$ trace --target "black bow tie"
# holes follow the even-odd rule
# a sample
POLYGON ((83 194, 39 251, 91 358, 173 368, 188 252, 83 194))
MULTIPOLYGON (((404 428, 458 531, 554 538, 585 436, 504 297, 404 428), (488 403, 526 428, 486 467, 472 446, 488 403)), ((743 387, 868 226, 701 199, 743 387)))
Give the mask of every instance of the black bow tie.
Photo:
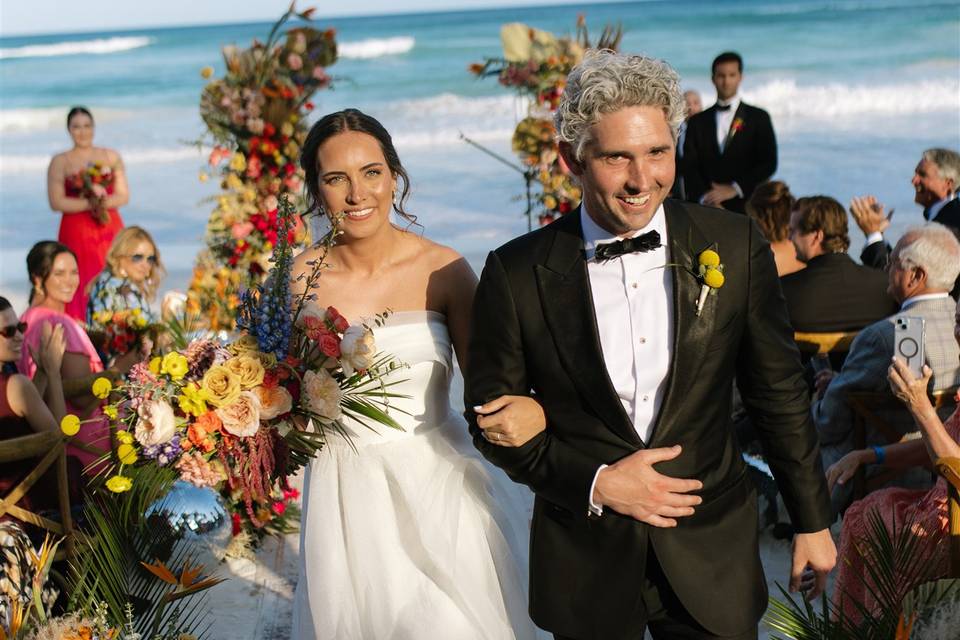
POLYGON ((716 109, 720 111, 728 111, 732 108, 732 104, 723 105, 717 104, 716 109))
POLYGON ((640 252, 641 253, 653 250, 660 247, 660 234, 656 231, 651 231, 636 237, 624 239, 609 243, 599 244, 595 250, 594 257, 597 262, 603 262, 625 254, 640 252))

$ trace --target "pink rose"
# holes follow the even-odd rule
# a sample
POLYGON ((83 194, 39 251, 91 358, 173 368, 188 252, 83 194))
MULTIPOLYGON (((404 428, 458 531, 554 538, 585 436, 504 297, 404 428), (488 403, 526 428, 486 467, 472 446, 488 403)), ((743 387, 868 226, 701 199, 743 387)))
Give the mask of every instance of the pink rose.
POLYGON ((242 391, 237 400, 227 406, 216 409, 216 414, 222 421, 224 429, 229 433, 237 437, 249 437, 255 435, 260 425, 260 402, 257 396, 249 391, 242 391))
POLYGON ((336 308, 332 306, 329 306, 326 311, 326 318, 333 326, 338 333, 344 333, 349 327, 349 323, 344 316, 342 316, 336 308))
POLYGON ((302 69, 303 65, 302 59, 299 55, 295 53, 290 53, 287 59, 287 65, 291 70, 296 71, 302 69))
POLYGON ((320 334, 318 342, 321 350, 326 356, 333 358, 337 358, 341 356, 340 345, 340 339, 334 334, 328 331, 325 331, 320 334))
POLYGON ((239 240, 246 238, 252 231, 254 227, 251 222, 247 221, 248 222, 238 223, 234 224, 231 229, 231 234, 234 240, 239 240))
POLYGON ((260 420, 269 420, 290 412, 292 409, 292 397, 287 389, 279 385, 271 387, 261 386, 253 388, 253 393, 257 396, 261 403, 260 420))

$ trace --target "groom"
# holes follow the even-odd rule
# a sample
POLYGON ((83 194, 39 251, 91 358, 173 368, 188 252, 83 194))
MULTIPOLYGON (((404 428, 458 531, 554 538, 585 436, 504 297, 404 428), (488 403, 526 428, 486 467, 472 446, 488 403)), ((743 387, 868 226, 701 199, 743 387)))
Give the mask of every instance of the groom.
POLYGON ((474 407, 502 394, 536 394, 547 414, 548 428, 521 447, 499 446, 497 428, 481 429, 473 412, 467 411, 473 440, 485 457, 537 493, 531 530, 530 613, 535 622, 560 638, 640 640, 646 627, 657 638, 754 638, 768 596, 758 552, 756 499, 729 420, 733 377, 758 429, 796 531, 790 586, 796 591, 806 568, 817 578, 808 596, 821 591, 837 554, 828 531, 830 508, 805 386, 772 255, 753 223, 746 217, 666 198, 674 181, 674 148, 684 109, 676 73, 660 60, 592 50, 569 76, 556 119, 562 156, 583 187, 583 207, 549 226, 508 243, 489 254, 476 295, 466 383, 466 407, 474 407), (697 259, 706 248, 718 252, 726 281, 706 298, 698 315, 701 281, 697 259))

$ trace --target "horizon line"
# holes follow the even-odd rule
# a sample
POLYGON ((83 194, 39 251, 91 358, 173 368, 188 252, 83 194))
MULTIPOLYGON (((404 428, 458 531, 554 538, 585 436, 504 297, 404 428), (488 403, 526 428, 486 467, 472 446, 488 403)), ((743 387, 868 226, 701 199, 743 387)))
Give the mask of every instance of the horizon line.
MULTIPOLYGON (((550 0, 541 4, 533 0, 523 0, 521 4, 510 3, 509 0, 502 0, 504 4, 492 6, 470 6, 459 9, 428 10, 420 9, 413 9, 405 11, 394 11, 374 12, 363 14, 345 14, 317 16, 312 18, 312 23, 327 19, 354 19, 359 18, 447 14, 452 13, 474 13, 500 11, 505 9, 558 8, 587 3, 591 6, 606 5, 661 2, 666 0, 550 0)), ((194 23, 171 23, 147 25, 132 25, 112 27, 105 29, 92 29, 84 28, 68 31, 36 31, 5 34, 0 26, 0 40, 11 38, 23 38, 62 35, 66 36, 79 35, 106 34, 150 30, 187 29, 215 26, 236 26, 266 24, 272 24, 276 19, 265 18, 261 20, 242 20, 234 22, 213 21, 194 23)))

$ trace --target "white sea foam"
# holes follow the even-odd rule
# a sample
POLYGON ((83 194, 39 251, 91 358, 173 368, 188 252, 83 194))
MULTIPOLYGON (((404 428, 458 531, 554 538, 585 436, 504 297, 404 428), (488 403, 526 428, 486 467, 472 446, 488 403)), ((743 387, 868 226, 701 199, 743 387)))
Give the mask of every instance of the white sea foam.
POLYGON ((0 59, 6 59, 40 57, 50 57, 83 54, 109 54, 148 46, 154 42, 152 38, 141 36, 128 36, 124 37, 101 38, 91 40, 67 41, 51 44, 29 45, 20 47, 0 49, 0 59))
MULTIPOLYGON (((190 160, 202 163, 209 153, 209 148, 199 152, 196 147, 183 146, 170 148, 146 148, 122 150, 122 157, 125 165, 128 166, 175 163, 190 160)), ((44 155, 14 155, 2 154, 0 158, 0 175, 16 175, 33 174, 45 172, 50 161, 50 156, 44 155)))
POLYGON ((476 141, 509 140, 517 121, 525 115, 527 102, 510 95, 483 97, 468 97, 445 93, 425 98, 395 101, 382 106, 384 124, 393 132, 394 141, 402 149, 463 144, 461 133, 476 141))
MULTIPOLYGON (((0 110, 0 134, 8 134, 25 133, 55 129, 66 130, 66 117, 70 109, 69 105, 55 107, 0 110)), ((132 115, 133 111, 111 108, 99 108, 95 110, 96 123, 100 124, 126 118, 132 115)))
POLYGON ((408 36, 396 36, 398 37, 368 39, 352 42, 345 42, 338 45, 338 53, 341 58, 362 59, 368 59, 403 54, 413 50, 416 38, 408 36))

